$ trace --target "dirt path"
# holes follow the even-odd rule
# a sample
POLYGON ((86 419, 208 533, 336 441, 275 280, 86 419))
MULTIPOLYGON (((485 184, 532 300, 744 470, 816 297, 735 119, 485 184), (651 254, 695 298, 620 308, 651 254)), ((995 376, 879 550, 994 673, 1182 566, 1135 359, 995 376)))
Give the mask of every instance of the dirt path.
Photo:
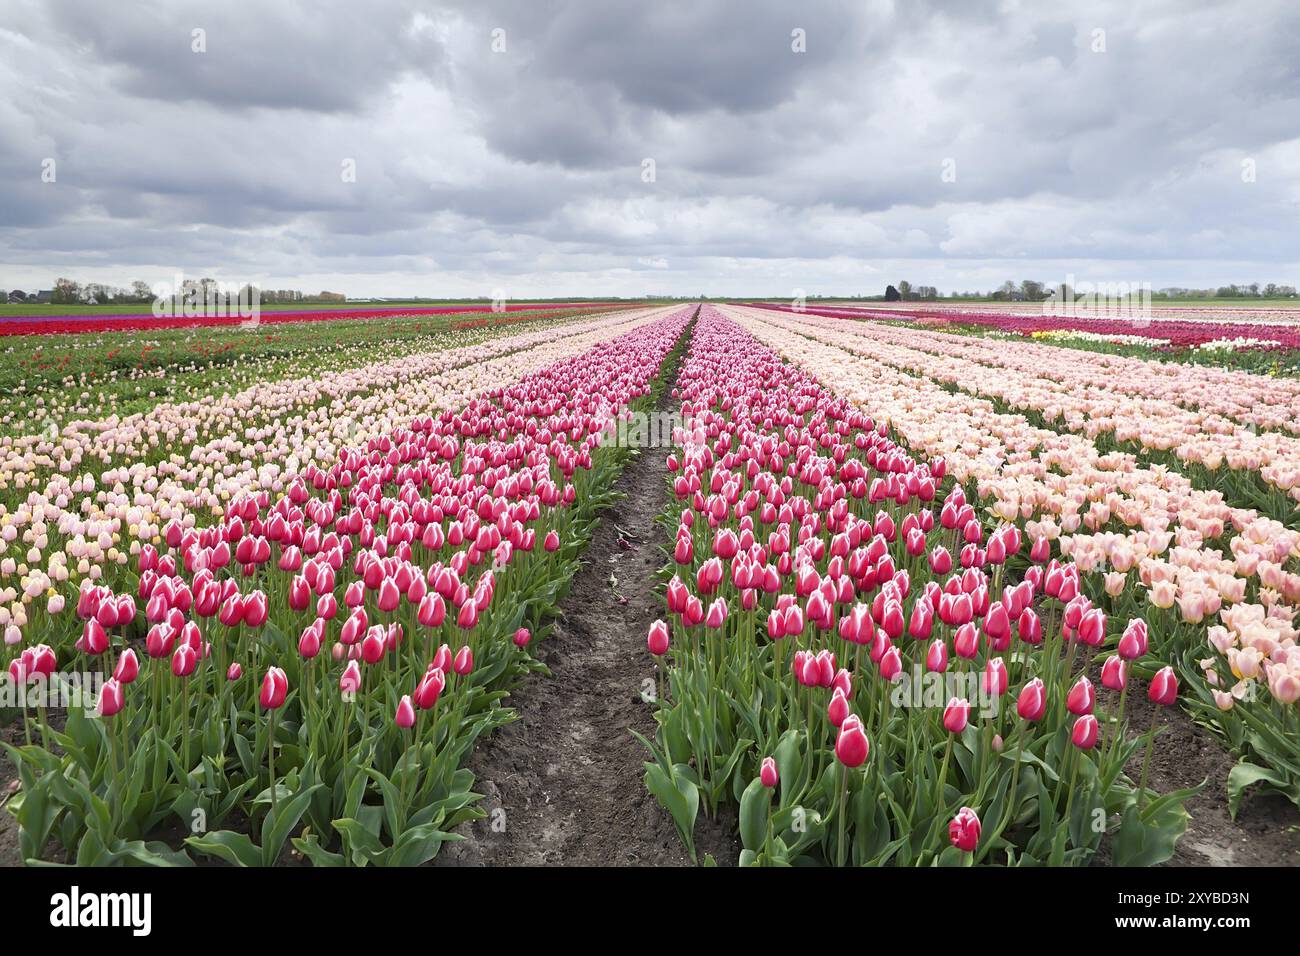
MULTIPOLYGON (((528 679, 510 698, 521 719, 500 729, 482 743, 469 762, 488 817, 461 828, 465 841, 446 844, 435 861, 440 865, 691 865, 672 821, 643 785, 646 750, 629 732, 630 727, 648 736, 654 731, 651 705, 641 699, 643 682, 655 678, 644 640, 650 622, 662 614, 662 599, 655 591, 657 570, 665 560, 662 530, 654 522, 668 495, 661 449, 649 449, 630 459, 615 487, 626 496, 603 516, 563 606, 564 615, 537 653, 553 673, 528 679)), ((700 859, 708 852, 722 865, 734 864, 739 854, 732 820, 711 821, 701 816, 695 830, 700 859)), ((668 412, 674 406, 666 391, 659 410, 668 412)))

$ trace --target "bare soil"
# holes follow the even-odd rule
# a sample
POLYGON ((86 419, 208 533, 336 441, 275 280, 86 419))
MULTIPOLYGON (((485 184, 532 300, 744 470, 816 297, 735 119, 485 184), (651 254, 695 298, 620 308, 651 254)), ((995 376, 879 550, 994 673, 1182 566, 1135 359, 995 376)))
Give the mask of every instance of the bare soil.
MULTIPOLYGON (((650 622, 663 614, 663 600, 656 590, 656 571, 666 560, 656 519, 670 495, 658 449, 648 449, 629 460, 615 487, 624 495, 602 518, 562 607, 563 616, 536 652, 552 673, 528 680, 510 699, 520 719, 500 729, 482 743, 469 761, 488 816, 460 827, 464 841, 446 844, 435 861, 439 865, 689 866, 691 862, 670 816, 646 789, 643 780, 647 749, 629 732, 634 729, 648 737, 654 733, 653 705, 642 698, 643 687, 653 685, 656 670, 644 643, 650 622)), ((734 811, 724 809, 717 820, 699 817, 695 835, 700 861, 709 853, 719 865, 734 865, 739 855, 734 811)), ((661 412, 672 407, 666 389, 661 412)))
MULTIPOLYGON (((1210 733, 1195 723, 1180 707, 1162 708, 1156 720, 1167 728, 1157 736, 1150 766, 1149 786, 1160 793, 1195 786, 1208 779, 1205 789, 1185 804, 1192 819, 1167 866, 1300 866, 1300 810, 1283 796, 1254 787, 1244 794, 1235 822, 1228 813, 1227 778, 1236 761, 1210 733)), ((1126 706, 1131 734, 1143 732, 1150 726, 1154 706, 1142 695, 1131 694, 1126 706)), ((1126 769, 1134 781, 1140 779, 1143 751, 1139 750, 1126 769)))

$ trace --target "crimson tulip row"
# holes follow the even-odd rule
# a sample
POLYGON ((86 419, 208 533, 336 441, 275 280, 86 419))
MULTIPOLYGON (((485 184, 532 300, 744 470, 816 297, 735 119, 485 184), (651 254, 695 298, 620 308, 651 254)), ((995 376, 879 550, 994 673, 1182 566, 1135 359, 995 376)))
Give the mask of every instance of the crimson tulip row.
POLYGON ((512 718, 501 700, 516 681, 536 667, 527 648, 544 631, 627 452, 602 440, 614 421, 649 402, 692 311, 681 309, 580 355, 553 364, 453 411, 416 417, 410 426, 343 450, 329 467, 307 465, 278 494, 247 494, 232 502, 219 522, 206 527, 166 526, 160 546, 140 549, 132 593, 87 584, 75 605, 82 632, 76 642, 29 649, 11 663, 12 678, 23 687, 61 681, 67 669, 97 672, 106 678, 93 715, 73 706, 59 728, 39 705, 22 712, 27 743, 9 750, 21 772, 22 789, 12 801, 26 858, 46 858, 51 839, 82 863, 186 864, 197 854, 244 866, 276 863, 287 841, 315 865, 408 865, 432 858, 457 824, 480 814, 463 759, 478 736, 512 718), (189 835, 179 847, 155 837, 177 817, 189 835))
POLYGON ((653 624, 646 640, 665 679, 646 779, 691 845, 697 807, 737 801, 745 864, 1085 863, 1107 838, 1116 863, 1151 863, 1167 858, 1186 823, 1186 791, 1158 797, 1123 769, 1138 749, 1150 750, 1158 728, 1130 737, 1124 715, 1128 689, 1139 673, 1154 675, 1147 692, 1157 704, 1173 704, 1178 686, 1172 669, 1150 660, 1144 621, 1114 628, 1106 610, 1081 593, 1079 569, 1050 559, 1046 541, 1026 542, 1016 525, 985 526, 959 487, 949 487, 943 461, 917 462, 879 424, 778 357, 713 308, 703 308, 674 395, 682 401, 681 451, 666 460, 677 505, 665 515, 676 572, 666 584, 667 619, 653 624), (1093 683, 1098 676, 1108 695, 1104 705, 1093 683), (1092 661, 1109 654, 1099 676, 1092 661))

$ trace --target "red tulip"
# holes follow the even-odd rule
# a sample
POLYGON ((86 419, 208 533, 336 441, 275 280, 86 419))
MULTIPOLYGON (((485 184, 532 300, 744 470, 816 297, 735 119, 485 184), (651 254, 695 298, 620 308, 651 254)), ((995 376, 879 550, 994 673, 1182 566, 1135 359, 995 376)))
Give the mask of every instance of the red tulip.
POLYGON ((897 648, 891 646, 884 653, 878 666, 882 678, 892 683, 898 679, 903 671, 901 657, 897 648))
POLYGON ((977 626, 971 621, 957 628, 954 639, 954 652, 960 657, 967 660, 975 659, 979 650, 979 632, 977 626))
POLYGON ((994 657, 987 661, 982 680, 982 686, 985 693, 1000 697, 1007 690, 1008 677, 1004 661, 999 657, 994 657))
POLYGON ((531 638, 531 634, 529 629, 525 627, 521 627, 516 630, 513 639, 513 643, 518 647, 522 648, 527 646, 530 642, 531 638))
POLYGON ((256 590, 244 598, 244 608, 243 621, 249 627, 262 627, 270 610, 266 606, 266 595, 256 590))
POLYGON ((936 638, 931 643, 927 651, 926 660, 927 672, 936 673, 946 672, 948 664, 948 654, 946 645, 941 638, 936 638))
POLYGON ((388 648, 387 632, 380 624, 370 628, 361 642, 361 659, 368 664, 373 665, 382 660, 388 648))
POLYGON ((760 770, 760 779, 763 786, 769 789, 775 788, 779 782, 779 773, 775 760, 769 756, 762 759, 760 770))
POLYGON ((1021 718, 1027 721, 1034 722, 1041 720, 1045 713, 1046 707, 1046 698, 1044 684, 1040 678, 1034 677, 1022 690, 1017 701, 1017 712, 1021 718))
POLYGON ((85 622, 82 635, 75 645, 76 649, 82 652, 93 656, 97 656, 105 652, 109 645, 109 639, 104 627, 95 618, 85 622))
POLYGON ((408 729, 413 727, 416 721, 416 715, 411 696, 409 695, 403 695, 399 703, 395 716, 395 722, 399 728, 408 729))
POLYGON ((555 530, 551 530, 545 536, 543 544, 544 550, 548 553, 552 553, 558 550, 560 546, 560 539, 558 534, 555 530))
POLYGON ((1082 641, 1089 646, 1098 646, 1105 640, 1106 616, 1100 608, 1093 608, 1083 615, 1078 627, 1079 636, 1082 641))
POLYGON ((179 677, 188 677, 195 671, 199 658, 198 652, 188 643, 178 646, 172 656, 171 661, 171 667, 173 675, 179 677))
POLYGON ((1032 608, 1025 608, 1019 616, 1017 623, 1017 630, 1019 638, 1024 642, 1035 645, 1040 644, 1043 639, 1043 631, 1040 619, 1032 608))
POLYGON ((1067 709, 1073 714, 1080 716, 1092 713, 1095 703, 1095 692, 1092 684, 1086 676, 1081 676, 1068 693, 1066 701, 1067 709))
POLYGON ((827 716, 831 725, 837 728, 841 726, 850 713, 850 707, 846 696, 841 689, 836 688, 828 705, 827 716))
POLYGON ((962 807, 950 823, 949 831, 950 841, 953 846, 964 852, 969 853, 973 852, 977 847, 981 832, 981 823, 978 816, 972 808, 962 807))
POLYGON ((855 768, 863 764, 869 756, 870 744, 859 718, 854 714, 850 714, 840 726, 835 746, 836 758, 847 768, 855 768))
POLYGON ((722 627, 726 620, 728 615, 728 609, 726 599, 721 596, 710 603, 705 619, 705 627, 715 630, 722 627))
POLYGON ((447 617, 447 604, 442 599, 442 594, 431 591, 420 599, 420 606, 416 608, 415 618, 425 627, 441 627, 443 622, 447 617))
POLYGON ((1148 630, 1145 621, 1141 619, 1134 619, 1129 622, 1124 631, 1117 649, 1120 656, 1129 661, 1139 658, 1146 654, 1149 646, 1148 630))
POLYGON ((401 592, 392 578, 386 578, 380 583, 376 600, 379 610, 386 612, 392 612, 399 606, 401 598, 401 592))
POLYGON ((472 672, 473 668, 473 655, 470 647, 467 645, 461 647, 456 654, 452 665, 452 669, 458 676, 465 676, 472 672))
POLYGON ((240 679, 242 675, 242 666, 237 662, 232 662, 227 671, 226 677, 229 682, 234 682, 240 679))
POLYGON ((288 681, 285 672, 277 667, 270 667, 264 677, 259 697, 260 706, 267 710, 275 710, 281 707, 285 701, 288 690, 288 681))
POLYGON ((339 684, 340 692, 345 695, 354 694, 360 690, 362 680, 359 665, 354 658, 348 662, 340 679, 339 684))
POLYGON ((1095 717, 1089 713, 1079 717, 1074 723, 1071 736, 1072 743, 1078 748, 1084 750, 1090 750, 1096 745, 1099 733, 1099 724, 1095 717))
POLYGON ((139 672, 139 661, 133 649, 127 648, 119 659, 114 670, 114 679, 122 685, 128 685, 134 682, 139 672))
POLYGON ((661 620, 656 620, 650 626, 647 639, 647 645, 650 652, 656 656, 662 656, 667 653, 670 643, 669 629, 666 623, 661 620))
POLYGON ((124 693, 122 685, 117 679, 113 678, 106 681, 102 688, 98 699, 97 712, 102 717, 112 717, 121 711, 124 705, 124 693))
POLYGON ((1148 696, 1151 701, 1161 706, 1169 706, 1175 703, 1178 691, 1178 682, 1172 667, 1166 666, 1159 670, 1153 678, 1148 690, 1148 696))
POLYGON ((1126 686, 1127 678, 1127 662, 1117 654, 1110 656, 1103 665, 1101 680, 1104 687, 1113 690, 1121 690, 1126 686))
POLYGON ((961 698, 953 697, 949 702, 943 714, 943 725, 951 734, 961 734, 968 724, 970 706, 968 701, 961 698))
POLYGON ((439 668, 431 667, 421 678, 416 688, 413 699, 417 707, 423 710, 432 708, 436 703, 445 687, 445 679, 444 672, 439 668))

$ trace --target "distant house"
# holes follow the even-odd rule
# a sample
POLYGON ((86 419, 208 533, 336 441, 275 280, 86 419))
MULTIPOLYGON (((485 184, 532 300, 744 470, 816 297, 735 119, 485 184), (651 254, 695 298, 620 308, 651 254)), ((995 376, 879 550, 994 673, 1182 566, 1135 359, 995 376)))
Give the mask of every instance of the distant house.
POLYGON ((15 289, 8 293, 8 298, 10 302, 17 303, 26 301, 27 297, 26 293, 19 289, 15 289))
POLYGON ((54 292, 53 290, 41 290, 35 294, 35 301, 38 303, 47 304, 53 302, 54 292))

